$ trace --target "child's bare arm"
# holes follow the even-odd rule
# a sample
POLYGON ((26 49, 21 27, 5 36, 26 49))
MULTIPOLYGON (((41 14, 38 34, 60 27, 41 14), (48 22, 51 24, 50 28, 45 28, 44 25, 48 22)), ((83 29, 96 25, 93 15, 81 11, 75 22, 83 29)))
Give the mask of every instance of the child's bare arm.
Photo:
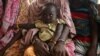
POLYGON ((55 43, 56 43, 56 42, 60 37, 62 33, 63 29, 63 24, 58 24, 56 28, 56 30, 54 34, 54 37, 50 40, 55 43))
POLYGON ((67 25, 63 26, 65 25, 60 26, 62 27, 62 31, 60 32, 60 36, 58 33, 59 36, 57 40, 57 42, 51 50, 51 52, 53 56, 57 55, 57 56, 61 55, 64 56, 68 56, 68 52, 67 54, 65 47, 65 42, 68 37, 69 31, 69 29, 67 25))
POLYGON ((68 39, 69 31, 69 27, 65 24, 61 35, 58 41, 59 42, 64 42, 68 39))

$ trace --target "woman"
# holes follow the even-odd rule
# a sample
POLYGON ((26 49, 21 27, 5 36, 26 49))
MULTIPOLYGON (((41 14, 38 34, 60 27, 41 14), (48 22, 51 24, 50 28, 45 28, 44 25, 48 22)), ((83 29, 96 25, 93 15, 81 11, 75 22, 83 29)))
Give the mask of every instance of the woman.
POLYGON ((75 45, 76 46, 75 51, 75 55, 78 56, 95 56, 100 55, 100 54, 97 53, 97 50, 99 51, 99 49, 97 49, 97 45, 98 41, 97 29, 96 18, 97 14, 97 10, 94 3, 93 3, 89 0, 76 0, 78 1, 69 0, 71 4, 70 4, 72 16, 76 29, 77 34, 76 35, 74 39, 75 45))

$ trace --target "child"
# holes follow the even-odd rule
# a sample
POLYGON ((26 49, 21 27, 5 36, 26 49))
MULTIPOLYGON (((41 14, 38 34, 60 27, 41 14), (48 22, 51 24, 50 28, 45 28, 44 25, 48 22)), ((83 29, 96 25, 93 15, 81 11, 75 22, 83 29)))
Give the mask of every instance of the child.
MULTIPOLYGON (((63 20, 59 18, 59 10, 56 6, 56 5, 52 3, 48 3, 43 6, 41 14, 39 15, 39 19, 36 20, 32 23, 34 23, 33 26, 34 26, 33 29, 35 28, 34 27, 38 29, 37 35, 36 33, 34 34, 31 33, 35 31, 33 30, 30 30, 31 32, 28 31, 26 34, 26 36, 21 40, 22 46, 22 47, 25 51, 24 55, 27 56, 31 56, 30 51, 35 56, 36 53, 36 56, 49 56, 47 55, 53 56, 57 55, 58 56, 65 56, 69 55, 67 53, 67 49, 66 51, 65 46, 70 38, 68 38, 69 30, 68 26, 65 24, 65 20, 64 22, 63 20), (28 52, 29 50, 30 52, 28 52)), ((27 23, 26 25, 28 25, 27 23)))
MULTIPOLYGON (((57 44, 62 45, 58 47, 63 49, 60 49, 64 52, 58 53, 64 55, 68 55, 65 48, 63 48, 65 44, 64 43, 66 40, 69 33, 69 31, 68 27, 64 26, 66 25, 64 21, 61 19, 59 19, 59 11, 56 6, 55 4, 49 3, 45 5, 44 6, 42 9, 42 11, 40 15, 40 18, 34 21, 35 27, 39 29, 38 33, 37 34, 36 38, 33 39, 37 39, 35 41, 37 42, 33 43, 33 45, 36 51, 36 55, 44 56, 48 56, 50 52, 51 49, 53 53, 54 51, 53 50, 56 50, 56 46, 59 45, 57 44), (65 31, 66 32, 63 31, 64 29, 65 31), (66 33, 66 34, 63 33, 67 32, 66 33), (55 46, 55 49, 54 48, 55 46)), ((57 50, 59 50, 58 48, 57 50)), ((53 54, 54 56, 54 53, 53 54)))

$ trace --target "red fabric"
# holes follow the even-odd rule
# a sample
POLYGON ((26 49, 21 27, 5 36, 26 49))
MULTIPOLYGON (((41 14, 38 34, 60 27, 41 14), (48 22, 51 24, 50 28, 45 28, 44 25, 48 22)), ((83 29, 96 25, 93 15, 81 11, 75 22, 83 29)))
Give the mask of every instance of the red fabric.
POLYGON ((91 37, 87 36, 77 36, 79 35, 75 36, 74 40, 79 40, 83 42, 91 42, 92 41, 91 37))
POLYGON ((70 12, 72 13, 72 17, 73 19, 76 18, 82 19, 86 19, 90 16, 89 15, 81 12, 70 12))

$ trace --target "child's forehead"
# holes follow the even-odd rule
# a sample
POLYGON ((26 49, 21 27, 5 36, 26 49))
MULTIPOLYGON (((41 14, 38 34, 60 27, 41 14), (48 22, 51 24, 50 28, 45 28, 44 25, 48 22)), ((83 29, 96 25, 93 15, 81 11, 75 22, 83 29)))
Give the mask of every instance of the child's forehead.
POLYGON ((53 7, 48 7, 43 11, 50 12, 56 12, 57 9, 56 8, 52 6, 53 7))

